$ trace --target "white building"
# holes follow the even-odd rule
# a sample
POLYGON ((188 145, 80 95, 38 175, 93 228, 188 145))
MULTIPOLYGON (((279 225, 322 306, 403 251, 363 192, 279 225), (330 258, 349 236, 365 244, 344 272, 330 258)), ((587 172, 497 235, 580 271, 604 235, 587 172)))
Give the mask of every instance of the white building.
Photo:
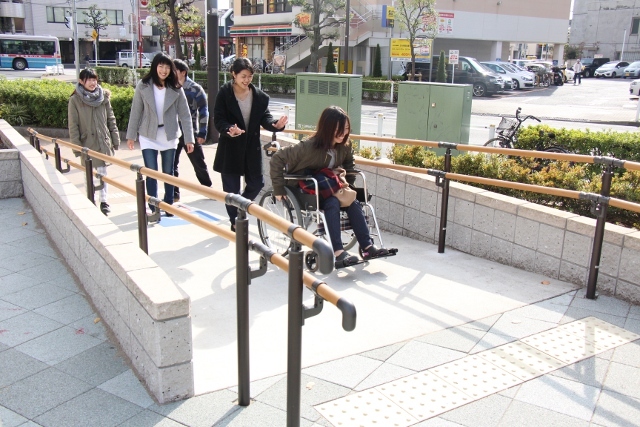
MULTIPOLYGON (((534 44, 544 46, 552 55, 551 59, 562 62, 568 32, 571 0, 437 0, 436 8, 448 25, 435 39, 433 51, 437 55, 440 51, 459 50, 460 56, 472 56, 482 60, 508 59, 513 56, 512 45, 517 53, 519 45, 534 44)), ((301 31, 292 24, 300 8, 291 6, 287 0, 234 0, 235 18, 231 33, 236 39, 237 52, 246 44, 248 57, 270 59, 275 51, 286 53, 287 68, 291 71, 300 70, 308 64, 310 40, 297 40, 301 31)), ((397 15, 395 29, 381 27, 383 5, 391 5, 393 0, 351 0, 351 19, 349 42, 350 69, 356 73, 366 75, 371 74, 374 48, 379 44, 382 52, 383 74, 388 73, 390 64, 390 38, 406 38, 408 34, 399 30, 397 15)), ((332 42, 334 46, 344 46, 344 28, 340 28, 340 37, 332 42)), ((326 45, 319 55, 326 56, 326 45)), ((539 48, 534 54, 540 55, 539 48)))
POLYGON ((615 60, 623 59, 627 61, 640 60, 640 1, 632 0, 604 0, 600 1, 588 0, 575 0, 569 41, 571 45, 583 46, 583 57, 593 57, 597 55, 615 60), (624 52, 624 58, 620 57, 624 52))

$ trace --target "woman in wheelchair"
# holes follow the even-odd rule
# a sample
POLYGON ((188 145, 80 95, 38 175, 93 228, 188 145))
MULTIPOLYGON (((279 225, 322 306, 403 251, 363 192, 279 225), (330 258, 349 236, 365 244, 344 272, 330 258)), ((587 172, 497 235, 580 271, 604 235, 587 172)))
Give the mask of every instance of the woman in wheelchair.
MULTIPOLYGON (((286 197, 284 174, 312 174, 324 168, 332 169, 342 167, 348 171, 353 169, 355 164, 352 145, 349 140, 350 128, 350 120, 347 114, 339 107, 333 106, 325 109, 321 114, 315 133, 308 139, 298 144, 287 147, 277 151, 272 157, 270 167, 270 173, 273 185, 273 192, 278 201, 286 197)), ((359 263, 358 258, 350 254, 343 249, 340 226, 340 202, 334 195, 320 201, 320 208, 324 210, 326 223, 336 259, 335 268, 342 268, 359 263)), ((376 247, 373 243, 361 205, 358 200, 354 200, 348 207, 341 208, 346 210, 351 226, 361 249, 361 255, 365 261, 376 258, 391 255, 387 249, 376 247)), ((353 184, 355 177, 347 175, 348 183, 353 184)))

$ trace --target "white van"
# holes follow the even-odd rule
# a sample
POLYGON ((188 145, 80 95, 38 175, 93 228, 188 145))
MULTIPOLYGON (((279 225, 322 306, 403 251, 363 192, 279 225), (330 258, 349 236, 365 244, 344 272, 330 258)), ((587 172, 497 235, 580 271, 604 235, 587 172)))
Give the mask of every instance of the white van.
MULTIPOLYGON (((135 55, 132 51, 119 51, 116 55, 116 66, 127 67, 132 68, 135 55)), ((151 67, 151 62, 147 56, 143 53, 138 53, 138 59, 135 64, 136 67, 139 67, 141 63, 143 67, 151 67)))

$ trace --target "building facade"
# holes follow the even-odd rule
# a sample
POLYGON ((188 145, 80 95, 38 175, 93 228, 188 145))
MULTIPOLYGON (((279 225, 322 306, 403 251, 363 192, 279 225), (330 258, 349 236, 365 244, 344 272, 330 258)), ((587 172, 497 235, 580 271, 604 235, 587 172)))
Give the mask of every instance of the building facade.
POLYGON ((582 57, 607 57, 613 60, 622 60, 629 61, 640 60, 640 1, 634 0, 575 0, 569 40, 570 44, 582 47, 582 57))
MULTIPOLYGON (((562 62, 569 24, 571 0, 438 0, 436 6, 445 24, 434 41, 432 50, 436 55, 441 51, 458 50, 461 56, 472 56, 482 60, 507 60, 514 57, 514 52, 521 54, 525 45, 528 54, 541 56, 562 62)), ((236 38, 236 48, 239 53, 244 48, 249 58, 263 58, 269 61, 275 52, 286 54, 287 69, 292 72, 301 70, 308 65, 310 43, 292 23, 300 11, 300 7, 291 7, 286 0, 234 0, 235 21, 230 33, 236 38)), ((390 38, 408 38, 408 33, 399 27, 397 15, 394 28, 383 27, 383 6, 392 6, 392 0, 351 0, 351 15, 349 31, 349 69, 358 74, 369 75, 372 69, 373 53, 377 45, 381 46, 383 74, 401 66, 391 61, 390 38)), ((344 49, 345 33, 344 28, 340 28, 340 35, 333 45, 344 49)), ((326 56, 328 41, 321 51, 319 56, 326 56)), ((345 16, 344 11, 337 11, 338 15, 345 16)))

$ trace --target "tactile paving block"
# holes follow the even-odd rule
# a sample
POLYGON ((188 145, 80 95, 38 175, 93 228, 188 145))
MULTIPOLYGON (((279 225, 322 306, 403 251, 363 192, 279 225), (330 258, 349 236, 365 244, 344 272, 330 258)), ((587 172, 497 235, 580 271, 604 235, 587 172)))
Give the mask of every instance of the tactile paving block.
POLYGON ((582 360, 595 355, 598 351, 595 344, 566 330, 555 328, 550 330, 524 338, 521 341, 532 346, 545 353, 568 364, 582 360))
POLYGON ((377 390, 410 414, 419 420, 428 419, 472 401, 470 397, 432 373, 425 371, 392 382, 387 384, 376 387, 377 390))
POLYGON ((418 420, 410 415, 388 399, 376 389, 370 389, 354 394, 332 401, 321 404, 314 407, 320 414, 334 426, 339 427, 404 427, 415 424, 418 420))
POLYGON ((518 341, 478 353, 477 355, 524 381, 532 379, 552 371, 566 366, 566 363, 554 358, 547 354, 525 343, 518 341))
POLYGON ((557 329, 571 333, 595 344, 597 352, 601 352, 627 343, 639 339, 640 335, 621 328, 595 317, 588 317, 558 327, 557 329))
POLYGON ((477 355, 473 355, 430 369, 429 371, 461 390, 474 400, 481 398, 508 388, 521 383, 519 378, 499 368, 485 359, 477 355))

